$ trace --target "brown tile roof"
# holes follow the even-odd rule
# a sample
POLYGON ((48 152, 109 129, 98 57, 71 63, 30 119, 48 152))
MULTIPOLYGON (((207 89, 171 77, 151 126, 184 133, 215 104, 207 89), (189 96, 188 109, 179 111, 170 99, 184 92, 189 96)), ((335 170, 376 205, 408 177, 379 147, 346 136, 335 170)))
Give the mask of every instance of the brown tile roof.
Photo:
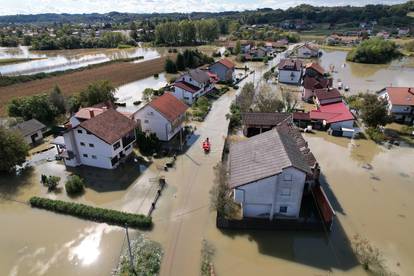
POLYGON ((313 77, 305 76, 303 82, 303 87, 306 89, 312 89, 310 90, 319 89, 328 88, 330 84, 330 82, 328 79, 322 78, 315 78, 313 77))
POLYGON ((168 121, 172 122, 177 119, 180 115, 185 114, 185 113, 188 108, 188 106, 171 94, 169 93, 164 93, 163 95, 155 99, 149 103, 150 106, 162 114, 168 121))
POLYGON ((86 108, 81 108, 74 116, 78 119, 88 120, 91 119, 92 116, 96 116, 106 111, 107 110, 106 108, 96 107, 84 107, 86 108))
POLYGON ((245 125, 252 125, 271 126, 275 126, 282 122, 283 121, 289 118, 291 119, 291 114, 287 113, 271 112, 273 113, 252 112, 248 112, 246 113, 242 113, 242 124, 245 125))
POLYGON ((306 173, 311 173, 311 169, 300 150, 294 138, 286 131, 282 129, 276 128, 272 130, 252 137, 246 140, 231 145, 229 159, 230 177, 229 184, 231 188, 235 188, 259 180, 279 174, 284 169, 292 166, 306 173))
POLYGON ((230 60, 225 58, 220 60, 217 62, 223 65, 229 69, 233 69, 235 66, 235 64, 230 60))
POLYGON ((313 63, 309 63, 305 66, 307 70, 308 68, 309 70, 309 68, 314 70, 320 74, 322 75, 325 74, 325 70, 319 63, 311 62, 313 63))
POLYGON ((391 103, 394 105, 399 105, 414 106, 414 87, 387 87, 386 89, 391 103))
POLYGON ((277 69, 282 70, 298 71, 302 70, 302 66, 303 66, 301 61, 296 59, 283 59, 279 62, 278 67, 279 68, 277 69))
POLYGON ((196 92, 201 89, 189 83, 184 81, 181 81, 174 83, 174 86, 178 87, 188 92, 192 93, 196 93, 196 92))
POLYGON ((315 97, 317 97, 319 101, 322 100, 334 99, 338 99, 338 101, 342 101, 342 97, 339 91, 335 88, 331 88, 331 89, 326 88, 324 89, 318 89, 314 91, 315 97))
POLYGON ((81 123, 80 126, 93 134, 107 143, 112 144, 136 128, 136 123, 122 114, 113 109, 108 109, 108 110, 88 120, 81 123))

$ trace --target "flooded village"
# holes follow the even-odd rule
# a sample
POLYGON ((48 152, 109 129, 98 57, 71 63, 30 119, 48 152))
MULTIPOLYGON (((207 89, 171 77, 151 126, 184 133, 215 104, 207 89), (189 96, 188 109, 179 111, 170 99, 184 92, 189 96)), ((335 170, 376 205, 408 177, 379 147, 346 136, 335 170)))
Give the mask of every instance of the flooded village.
MULTIPOLYGON (((299 41, 260 39, 234 38, 239 33, 258 32, 267 26, 245 23, 231 34, 221 35, 203 45, 190 46, 156 45, 140 42, 130 47, 53 50, 33 50, 30 46, 0 47, 0 59, 30 59, 0 66, 0 98, 1 162, 10 165, 10 171, 1 163, 0 186, 0 275, 254 275, 412 275, 414 271, 414 241, 411 237, 414 227, 414 168, 414 56, 405 53, 382 64, 363 63, 349 60, 349 53, 365 43, 343 47, 308 38, 302 31, 299 41), (53 103, 53 119, 46 116, 50 106, 40 105, 44 100, 53 103), (10 140, 23 141, 25 146, 8 145, 10 140), (16 159, 25 148, 23 161, 16 159)), ((296 29, 284 24, 277 26, 291 35, 296 29)), ((136 27, 141 41, 146 30, 136 27)))

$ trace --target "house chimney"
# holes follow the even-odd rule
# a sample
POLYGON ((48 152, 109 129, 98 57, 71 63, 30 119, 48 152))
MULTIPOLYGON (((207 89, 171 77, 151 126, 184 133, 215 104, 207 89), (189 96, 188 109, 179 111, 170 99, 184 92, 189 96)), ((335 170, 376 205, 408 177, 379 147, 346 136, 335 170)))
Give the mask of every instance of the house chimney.
POLYGON ((90 118, 93 118, 94 116, 94 110, 89 110, 90 118))

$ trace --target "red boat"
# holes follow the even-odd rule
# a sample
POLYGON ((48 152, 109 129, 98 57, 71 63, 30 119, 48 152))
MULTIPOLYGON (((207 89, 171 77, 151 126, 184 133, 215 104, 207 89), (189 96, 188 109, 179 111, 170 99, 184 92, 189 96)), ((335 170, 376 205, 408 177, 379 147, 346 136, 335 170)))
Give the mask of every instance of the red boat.
POLYGON ((211 145, 208 137, 204 142, 203 141, 202 147, 205 153, 209 153, 210 151, 211 145))

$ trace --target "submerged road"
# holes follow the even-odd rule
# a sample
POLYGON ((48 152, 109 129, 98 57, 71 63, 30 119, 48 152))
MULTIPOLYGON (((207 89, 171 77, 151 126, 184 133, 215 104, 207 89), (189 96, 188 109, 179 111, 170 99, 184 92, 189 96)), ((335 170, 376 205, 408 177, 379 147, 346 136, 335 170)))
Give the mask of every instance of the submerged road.
MULTIPOLYGON (((206 235, 207 227, 212 217, 210 207, 210 191, 214 182, 214 166, 220 161, 229 123, 225 117, 234 98, 236 91, 231 91, 220 98, 214 103, 210 112, 203 123, 198 124, 195 134, 198 138, 196 142, 190 147, 186 153, 178 157, 175 169, 165 173, 167 184, 167 189, 161 199, 160 204, 152 215, 155 225, 154 230, 148 235, 153 239, 159 241, 163 245, 164 251, 163 262, 161 268, 161 275, 199 275, 200 269, 202 242, 206 235), (206 155, 201 148, 201 144, 207 137, 211 140, 212 148, 210 154, 206 155), (165 198, 170 196, 172 199, 165 198)), ((267 65, 256 63, 249 64, 255 67, 255 74, 251 74, 239 84, 240 88, 247 82, 252 81, 257 83, 265 72, 278 63, 280 55, 267 65)))

